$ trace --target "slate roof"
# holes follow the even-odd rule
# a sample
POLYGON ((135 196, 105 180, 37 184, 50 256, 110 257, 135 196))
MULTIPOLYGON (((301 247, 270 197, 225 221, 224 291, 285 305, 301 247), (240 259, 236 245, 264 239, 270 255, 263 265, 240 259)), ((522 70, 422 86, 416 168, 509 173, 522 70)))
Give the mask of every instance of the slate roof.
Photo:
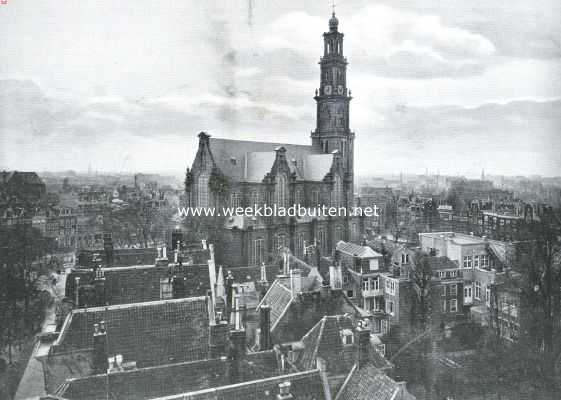
POLYGON ((136 361, 139 367, 157 365, 172 362, 198 360, 208 357, 209 320, 207 300, 203 297, 168 300, 74 310, 66 319, 58 339, 50 349, 55 354, 70 351, 93 348, 93 334, 94 324, 105 320, 107 334, 108 356, 122 354, 125 362, 136 361))
MULTIPOLYGON (((348 316, 339 315, 335 316, 324 316, 301 340, 305 348, 298 355, 296 361, 298 368, 304 370, 314 368, 317 357, 320 357, 327 362, 327 372, 333 374, 346 373, 350 372, 356 361, 357 348, 358 344, 356 337, 353 345, 344 345, 342 341, 341 334, 342 330, 350 330, 354 333, 354 328, 353 319, 348 316)), ((377 369, 387 369, 393 367, 375 348, 371 346, 368 353, 370 361, 377 369)))
POLYGON ((310 276, 302 278, 302 292, 292 298, 289 278, 276 279, 273 283, 257 308, 262 304, 268 304, 271 308, 271 334, 275 343, 284 343, 299 340, 325 315, 343 315, 348 314, 354 317, 359 318, 363 316, 361 311, 345 295, 342 290, 326 289, 323 294, 318 289, 320 283, 318 277, 310 274, 310 276))
POLYGON ((283 147, 286 149, 286 156, 289 166, 292 165, 291 159, 295 159, 299 165, 303 165, 303 161, 306 155, 311 154, 312 147, 308 145, 302 145, 235 140, 214 138, 209 137, 209 148, 213 156, 214 161, 222 173, 236 181, 244 181, 249 178, 253 181, 261 181, 271 169, 273 164, 269 163, 271 155, 275 155, 274 148, 283 147), (270 153, 266 155, 261 154, 248 156, 249 153, 270 153), (249 161, 252 168, 248 168, 249 161), (262 178, 257 177, 263 173, 262 178))
POLYGON ((503 265, 508 266, 512 263, 512 259, 514 252, 514 244, 500 241, 490 240, 488 244, 490 250, 494 255, 503 265))
MULTIPOLYGON (((70 400, 90 400, 105 399, 108 390, 111 398, 122 400, 142 400, 174 395, 228 385, 229 381, 229 362, 225 357, 220 359, 203 360, 138 369, 127 371, 113 372, 109 374, 102 374, 76 379, 70 379, 60 387, 56 394, 70 400)), ((253 381, 279 375, 275 351, 271 350, 263 352, 247 354, 240 364, 241 382, 253 381)))
POLYGON ((333 154, 314 154, 312 155, 308 155, 304 160, 304 169, 303 176, 305 180, 312 181, 322 181, 329 172, 333 163, 333 154))
POLYGON ((349 242, 339 241, 336 246, 336 250, 340 251, 344 253, 352 256, 356 256, 360 258, 369 258, 382 257, 382 254, 378 253, 368 246, 362 246, 349 242))
POLYGON ((409 393, 402 384, 396 382, 371 364, 368 364, 360 368, 355 366, 347 378, 341 389, 334 400, 413 400, 416 398, 409 393))

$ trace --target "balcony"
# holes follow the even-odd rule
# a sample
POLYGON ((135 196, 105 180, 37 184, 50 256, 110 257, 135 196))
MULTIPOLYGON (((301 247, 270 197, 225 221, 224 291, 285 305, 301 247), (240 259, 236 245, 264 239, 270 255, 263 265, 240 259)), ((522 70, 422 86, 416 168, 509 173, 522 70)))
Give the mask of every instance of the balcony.
POLYGON ((366 289, 368 290, 363 290, 362 293, 363 297, 372 297, 383 296, 383 290, 381 289, 366 289))

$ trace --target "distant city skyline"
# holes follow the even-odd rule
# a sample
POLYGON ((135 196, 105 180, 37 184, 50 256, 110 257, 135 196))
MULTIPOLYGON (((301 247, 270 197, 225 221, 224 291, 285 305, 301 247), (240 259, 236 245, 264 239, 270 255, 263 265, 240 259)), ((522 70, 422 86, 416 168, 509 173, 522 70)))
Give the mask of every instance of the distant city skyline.
MULTIPOLYGON (((308 144, 310 132, 315 126, 316 109, 313 94, 319 83, 319 59, 323 46, 320 32, 326 31, 331 2, 272 1, 261 4, 253 1, 165 2, 141 0, 128 4, 106 1, 83 1, 77 4, 35 0, 19 0, 0 7, 0 49, 0 168, 37 171, 96 170, 116 173, 153 172, 181 176, 197 152, 197 133, 204 130, 215 137, 308 144)), ((561 3, 551 0, 517 0, 493 5, 481 0, 440 2, 431 6, 420 0, 376 1, 347 1, 336 7, 349 64, 348 85, 353 94, 349 124, 356 133, 356 175, 423 174, 427 169, 445 175, 479 178, 482 168, 490 175, 561 176, 561 41, 561 3)))

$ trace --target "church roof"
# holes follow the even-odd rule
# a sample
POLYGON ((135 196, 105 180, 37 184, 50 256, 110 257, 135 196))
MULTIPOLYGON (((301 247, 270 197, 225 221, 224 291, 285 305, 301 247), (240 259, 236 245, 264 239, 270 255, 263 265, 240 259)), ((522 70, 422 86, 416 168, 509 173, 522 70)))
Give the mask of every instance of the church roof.
POLYGON ((214 161, 221 172, 235 181, 260 182, 270 172, 276 157, 275 149, 283 146, 286 150, 286 158, 291 172, 296 174, 297 179, 304 180, 321 181, 330 170, 333 160, 333 154, 312 154, 312 147, 307 145, 260 142, 209 138, 209 145, 214 161))

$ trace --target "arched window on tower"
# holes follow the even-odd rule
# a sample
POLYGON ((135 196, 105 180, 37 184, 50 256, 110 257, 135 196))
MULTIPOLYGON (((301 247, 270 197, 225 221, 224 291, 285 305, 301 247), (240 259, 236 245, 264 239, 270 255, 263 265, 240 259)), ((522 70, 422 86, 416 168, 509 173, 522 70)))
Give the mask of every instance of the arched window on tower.
POLYGON ((210 174, 206 171, 200 174, 198 179, 197 186, 197 207, 209 207, 209 182, 210 174))

